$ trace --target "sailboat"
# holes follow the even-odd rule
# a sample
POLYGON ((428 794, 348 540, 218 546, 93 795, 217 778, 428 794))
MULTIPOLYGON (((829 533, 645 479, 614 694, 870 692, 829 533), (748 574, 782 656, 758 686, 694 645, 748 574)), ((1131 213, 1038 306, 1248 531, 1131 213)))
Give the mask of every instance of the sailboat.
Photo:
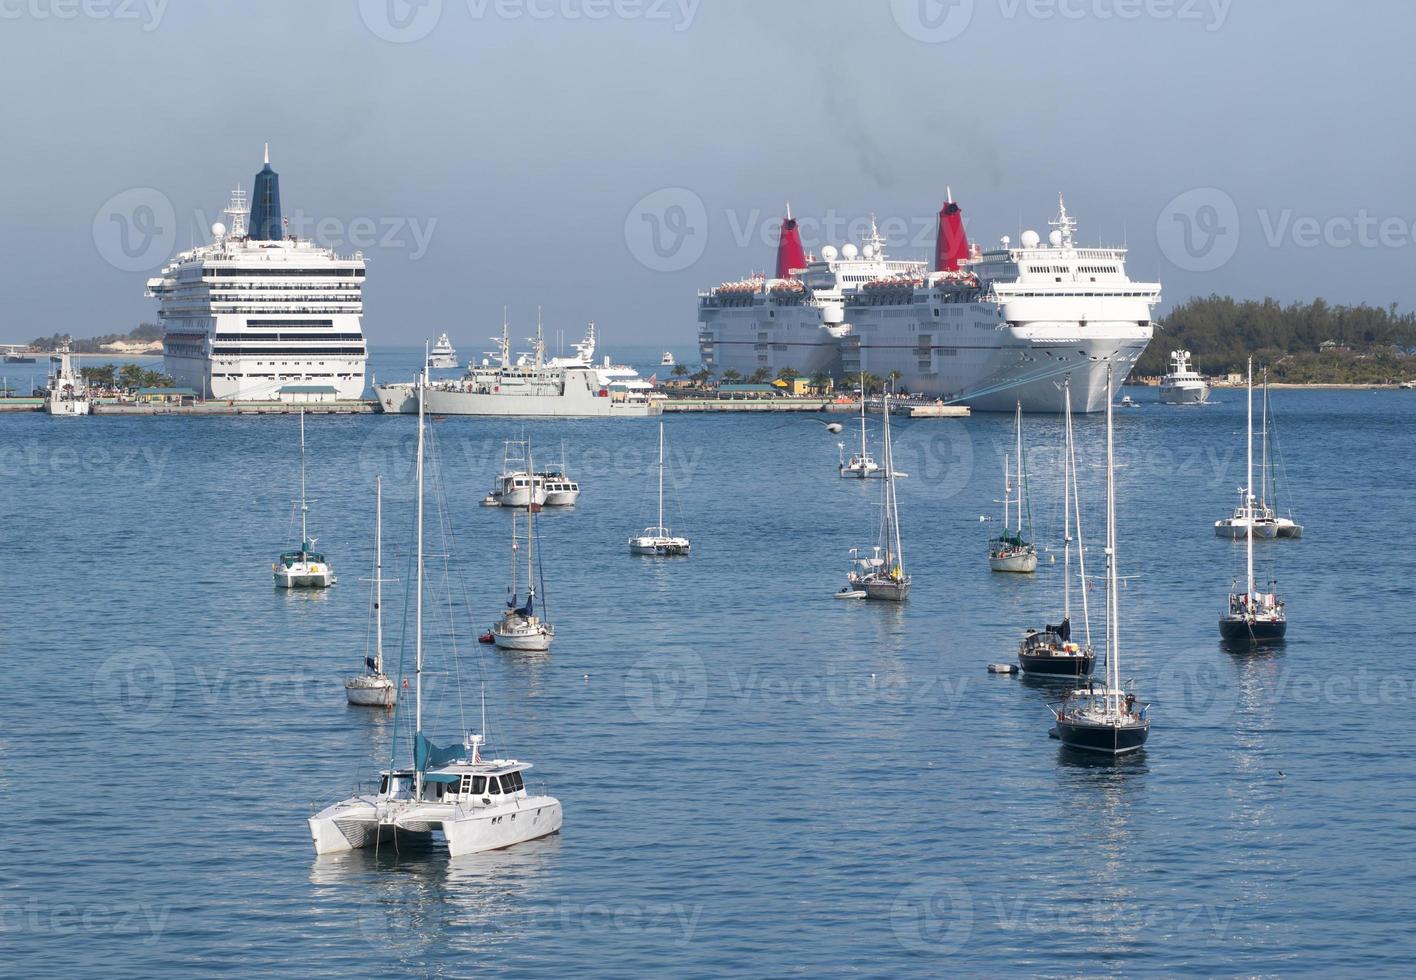
MULTIPOLYGON (((1219 625, 1221 635, 1224 641, 1258 643, 1283 641, 1286 634, 1286 622, 1285 603, 1273 591, 1259 592, 1255 584, 1253 546, 1256 529, 1251 522, 1245 535, 1246 557, 1246 587, 1243 593, 1234 592, 1230 594, 1227 612, 1220 618, 1219 625)), ((1253 455, 1253 385, 1252 358, 1248 367, 1248 422, 1246 495, 1252 503, 1253 455)))
POLYGON ((864 592, 867 599, 894 601, 903 601, 909 594, 911 578, 905 570, 900 529, 891 433, 888 393, 882 393, 882 430, 884 479, 882 487, 881 516, 878 541, 869 557, 862 557, 860 549, 851 549, 852 566, 848 574, 848 583, 841 595, 864 592))
POLYGON ((1276 482, 1271 480, 1272 462, 1269 450, 1269 440, 1272 418, 1269 407, 1267 366, 1263 368, 1261 445, 1260 490, 1258 508, 1265 521, 1271 523, 1276 538, 1298 539, 1302 537, 1304 527, 1291 518, 1278 515, 1274 507, 1268 503, 1270 488, 1274 488, 1276 504, 1276 482))
POLYGON ((688 556, 691 545, 689 538, 674 535, 671 528, 665 525, 664 514, 664 476, 665 466, 664 443, 664 425, 660 421, 659 430, 658 488, 658 521, 656 525, 644 529, 642 533, 628 539, 629 550, 632 555, 665 556, 688 556))
POLYGON ((324 555, 314 550, 315 539, 308 536, 307 515, 304 412, 303 407, 300 412, 300 498, 297 504, 300 513, 301 541, 299 548, 282 553, 272 567, 275 585, 282 588, 323 588, 335 584, 336 579, 331 566, 324 555))
POLYGON ((838 472, 841 477, 867 478, 873 475, 879 470, 879 466, 867 449, 867 432, 866 399, 864 376, 862 375, 861 386, 860 409, 861 440, 859 452, 852 454, 849 460, 845 459, 845 442, 838 443, 840 458, 838 472))
POLYGON ((1077 482, 1070 393, 1070 377, 1064 383, 1064 399, 1065 409, 1063 475, 1064 547, 1063 617, 1058 625, 1049 624, 1041 631, 1030 629, 1019 644, 1018 660, 1023 673, 1056 676, 1089 676, 1093 671, 1095 660, 1090 631, 1089 610, 1086 591, 1085 554, 1082 540, 1080 503, 1077 482), (1081 595, 1085 643, 1073 642, 1071 620, 1071 571, 1074 517, 1077 537, 1079 573, 1083 585, 1081 595))
POLYGON ((519 605, 518 570, 518 544, 515 512, 512 521, 511 565, 511 581, 505 610, 490 630, 493 642, 499 647, 512 650, 538 652, 548 651, 554 635, 554 627, 540 618, 536 611, 537 579, 535 518, 541 505, 533 504, 527 508, 526 557, 526 602, 519 605))
POLYGON ((416 545, 414 723, 411 766, 383 770, 375 793, 356 795, 320 810, 306 821, 317 854, 336 853, 402 839, 429 840, 436 831, 442 832, 451 857, 497 849, 557 833, 562 825, 562 806, 555 797, 526 790, 523 774, 532 764, 512 759, 482 760, 480 749, 485 741, 485 695, 481 733, 466 733, 460 744, 437 745, 423 733, 423 705, 424 479, 425 441, 422 389, 426 384, 426 368, 419 378, 419 418, 416 463, 416 545))
MULTIPOLYGON (((1021 402, 1018 401, 1015 422, 1018 485, 1016 498, 1014 498, 1008 455, 1004 454, 1004 498, 1003 529, 999 536, 989 542, 988 556, 991 569, 996 572, 1033 573, 1037 566, 1036 546, 1023 536, 1024 522, 1024 509, 1027 505, 1026 468, 1023 451, 1021 402), (1016 504, 1016 528, 1010 527, 1010 504, 1016 504)), ((1031 536, 1030 507, 1028 513, 1028 535, 1031 536)))
MULTIPOLYGON (((1249 463, 1246 485, 1237 489, 1239 501, 1231 517, 1216 521, 1214 527, 1217 536, 1237 541, 1248 538, 1273 539, 1279 536, 1279 525, 1272 510, 1259 498, 1253 494, 1253 423, 1252 357, 1249 362, 1248 391, 1247 451, 1249 463)), ((1267 395, 1265 387, 1265 433, 1263 470, 1266 484, 1267 462, 1267 395)))
POLYGON ((1144 747, 1149 733, 1148 705, 1137 706, 1136 696, 1121 686, 1118 592, 1116 510, 1112 392, 1112 370, 1108 365, 1106 411, 1107 434, 1106 535, 1106 678, 1101 686, 1093 679, 1087 688, 1075 690, 1059 705, 1050 706, 1056 720, 1051 734, 1069 748, 1115 756, 1134 752, 1144 747))
POLYGON ((372 609, 374 621, 374 648, 372 657, 365 651, 364 672, 347 680, 345 686, 349 705, 392 707, 396 700, 396 687, 392 679, 385 674, 382 641, 382 585, 385 580, 382 575, 382 477, 376 477, 375 568, 373 587, 372 609))

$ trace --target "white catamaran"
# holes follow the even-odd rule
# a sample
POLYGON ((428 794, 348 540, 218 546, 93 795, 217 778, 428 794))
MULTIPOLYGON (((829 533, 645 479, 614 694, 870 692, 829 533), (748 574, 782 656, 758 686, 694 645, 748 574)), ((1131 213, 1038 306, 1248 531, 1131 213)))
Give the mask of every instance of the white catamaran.
POLYGON ((502 848, 556 833, 562 826, 562 806, 556 798, 527 791, 522 775, 532 764, 508 759, 482 760, 480 750, 486 729, 484 709, 481 733, 467 733, 459 744, 437 745, 424 734, 422 686, 424 667, 423 621, 424 563, 424 487, 425 429, 420 397, 416 469, 416 545, 414 719, 412 766, 383 770, 376 792, 353 796, 319 811, 307 821, 317 855, 411 839, 429 839, 440 830, 452 857, 502 848))
POLYGON ((663 422, 659 424, 658 490, 658 520, 656 525, 645 528, 643 532, 629 539, 629 550, 632 555, 651 556, 687 556, 690 552, 691 544, 688 538, 674 533, 664 522, 664 479, 665 463, 663 422))

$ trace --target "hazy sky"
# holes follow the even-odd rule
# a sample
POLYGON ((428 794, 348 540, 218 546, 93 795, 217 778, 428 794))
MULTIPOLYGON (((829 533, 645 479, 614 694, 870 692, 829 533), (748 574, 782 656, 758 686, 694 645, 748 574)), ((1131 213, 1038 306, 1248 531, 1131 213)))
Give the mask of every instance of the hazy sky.
POLYGON ((925 256, 946 184, 964 209, 970 236, 985 243, 1047 224, 1062 190, 1085 243, 1129 244, 1131 276, 1162 281, 1166 306, 1198 293, 1416 306, 1410 47, 1416 8, 1403 2, 1301 3, 1284 0, 421 0, 173 2, 158 0, 0 0, 0 80, 5 91, 0 341, 64 331, 87 337, 156 318, 144 281, 173 250, 203 239, 237 181, 249 189, 267 139, 292 228, 369 257, 365 329, 376 342, 415 342, 446 329, 469 352, 499 324, 504 303, 523 337, 543 304, 548 331, 575 334, 596 319, 609 343, 695 346, 695 290, 769 265, 784 200, 802 220, 808 248, 840 240, 874 211, 899 258, 925 256))

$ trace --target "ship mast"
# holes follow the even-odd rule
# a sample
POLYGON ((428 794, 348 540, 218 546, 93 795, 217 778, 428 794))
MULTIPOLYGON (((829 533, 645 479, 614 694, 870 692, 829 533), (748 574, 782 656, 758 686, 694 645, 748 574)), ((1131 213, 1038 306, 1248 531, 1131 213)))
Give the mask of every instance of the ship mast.
POLYGON ((1252 493, 1253 473, 1253 423, 1252 356, 1248 359, 1247 378, 1247 470, 1245 494, 1247 503, 1246 550, 1246 596, 1250 602, 1255 591, 1253 557, 1254 518, 1254 497, 1252 493))
POLYGON ((424 473, 425 451, 424 416, 425 406, 424 391, 427 381, 427 364, 419 375, 418 420, 418 436, 416 454, 416 574, 415 609, 415 799, 422 799, 423 775, 422 767, 417 764, 418 746, 422 736, 421 675, 423 671, 423 599, 424 577, 424 473))

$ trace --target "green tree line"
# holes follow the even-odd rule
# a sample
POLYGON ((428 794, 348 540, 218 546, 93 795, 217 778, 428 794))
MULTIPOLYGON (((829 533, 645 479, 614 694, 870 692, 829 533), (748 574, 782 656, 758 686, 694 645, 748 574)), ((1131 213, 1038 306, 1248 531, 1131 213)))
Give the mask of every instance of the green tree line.
POLYGON ((160 324, 144 322, 128 333, 115 333, 92 338, 75 340, 68 335, 57 333, 49 336, 36 338, 30 342, 30 347, 40 351, 52 352, 65 343, 69 344, 71 351, 78 353, 100 353, 103 345, 121 341, 130 343, 158 341, 162 336, 162 328, 160 324))
POLYGON ((1211 376, 1242 372, 1248 356, 1253 355, 1257 364, 1268 364, 1272 380, 1296 383, 1372 383, 1405 379, 1416 371, 1416 359, 1407 352, 1416 351, 1416 314, 1398 312, 1395 303, 1388 307, 1332 305, 1321 299, 1284 305, 1273 299, 1241 300, 1214 295, 1193 298, 1178 306, 1157 325, 1156 335, 1135 367, 1135 375, 1160 375, 1169 371, 1169 355, 1176 347, 1191 350, 1196 370, 1211 376))

